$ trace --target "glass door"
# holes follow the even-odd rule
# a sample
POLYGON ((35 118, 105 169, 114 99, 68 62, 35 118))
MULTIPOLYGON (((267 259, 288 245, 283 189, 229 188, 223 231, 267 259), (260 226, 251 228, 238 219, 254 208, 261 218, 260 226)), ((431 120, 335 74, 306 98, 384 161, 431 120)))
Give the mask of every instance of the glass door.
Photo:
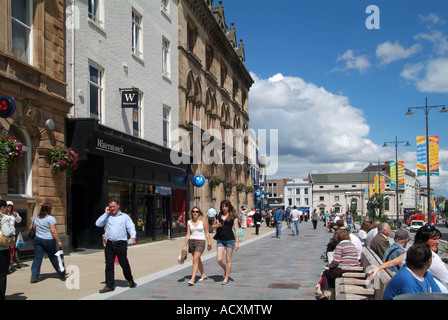
POLYGON ((156 197, 155 202, 155 214, 154 218, 155 222, 155 236, 157 240, 166 239, 168 236, 168 224, 170 220, 171 211, 170 207, 171 201, 171 197, 156 197))

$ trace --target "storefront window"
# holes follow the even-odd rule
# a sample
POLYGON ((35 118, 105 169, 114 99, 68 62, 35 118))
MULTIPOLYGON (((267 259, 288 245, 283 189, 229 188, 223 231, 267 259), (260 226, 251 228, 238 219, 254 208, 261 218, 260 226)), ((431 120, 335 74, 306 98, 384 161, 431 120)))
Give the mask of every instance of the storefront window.
POLYGON ((186 214, 186 191, 178 189, 173 189, 173 195, 172 204, 173 208, 172 213, 172 233, 182 232, 186 227, 186 223, 187 219, 186 214))
POLYGON ((132 219, 135 220, 135 218, 132 214, 132 188, 133 184, 129 183, 114 181, 108 181, 108 198, 109 200, 113 199, 117 199, 119 202, 121 212, 125 213, 131 216, 132 219))
POLYGON ((19 159, 12 165, 8 166, 8 194, 21 195, 31 195, 30 187, 31 163, 31 157, 30 153, 29 140, 27 135, 25 131, 13 125, 9 129, 9 136, 13 137, 20 141, 23 145, 22 152, 23 150, 23 157, 19 159))

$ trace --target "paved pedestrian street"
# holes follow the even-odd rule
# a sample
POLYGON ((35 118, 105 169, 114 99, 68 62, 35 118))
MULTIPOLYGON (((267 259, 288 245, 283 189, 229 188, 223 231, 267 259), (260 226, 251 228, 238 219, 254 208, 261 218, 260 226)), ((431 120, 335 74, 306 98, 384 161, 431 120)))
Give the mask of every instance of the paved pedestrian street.
MULTIPOLYGON (((315 231, 310 222, 300 223, 300 235, 296 237, 291 236, 291 229, 283 228, 281 239, 275 238, 275 230, 242 245, 238 251, 234 253, 232 270, 229 283, 221 286, 223 272, 216 262, 216 254, 204 254, 203 261, 207 279, 192 286, 186 285, 191 275, 191 265, 185 267, 172 273, 146 282, 144 278, 137 280, 138 286, 133 289, 127 289, 123 292, 112 294, 104 298, 112 300, 150 300, 154 299, 173 300, 285 300, 293 299, 302 300, 314 300, 314 289, 325 262, 320 258, 332 234, 320 223, 315 231)), ((101 298, 100 294, 86 298, 92 299, 101 298)), ((252 229, 245 229, 246 233, 252 229)))

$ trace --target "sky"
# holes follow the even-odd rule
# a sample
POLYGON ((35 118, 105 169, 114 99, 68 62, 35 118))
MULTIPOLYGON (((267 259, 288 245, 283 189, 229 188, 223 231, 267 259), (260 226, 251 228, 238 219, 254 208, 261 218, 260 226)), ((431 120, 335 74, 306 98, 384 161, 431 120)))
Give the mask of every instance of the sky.
MULTIPOLYGON (((264 0, 223 0, 227 25, 235 24, 237 38, 244 41, 246 60, 245 65, 255 81, 249 92, 250 127, 255 130, 268 130, 266 139, 267 157, 274 161, 278 149, 278 166, 268 178, 307 178, 310 173, 328 173, 359 172, 371 163, 395 160, 395 143, 383 148, 383 143, 398 141, 398 161, 405 161, 406 168, 415 172, 417 167, 416 137, 426 135, 426 120, 424 110, 415 108, 413 116, 405 116, 408 108, 425 106, 427 101, 429 106, 448 105, 448 0, 286 0, 282 1, 264 0), (274 143, 275 137, 270 130, 278 130, 278 148, 274 143), (405 148, 405 142, 412 145, 405 148)), ((440 113, 442 107, 429 110, 429 135, 439 135, 439 141, 440 176, 431 176, 431 184, 436 196, 448 197, 448 113, 440 113)), ((422 186, 426 186, 426 177, 419 177, 422 186)))

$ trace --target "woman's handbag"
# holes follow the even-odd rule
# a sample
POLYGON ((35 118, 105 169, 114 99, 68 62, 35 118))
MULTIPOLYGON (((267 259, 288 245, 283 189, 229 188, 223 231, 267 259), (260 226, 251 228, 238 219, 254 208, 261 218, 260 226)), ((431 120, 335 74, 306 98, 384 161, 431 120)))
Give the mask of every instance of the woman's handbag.
MULTIPOLYGON (((5 236, 3 232, 3 224, 7 225, 9 224, 9 220, 7 218, 4 222, 3 220, 2 223, 0 226, 0 246, 5 247, 10 247, 15 246, 15 230, 16 229, 12 228, 12 236, 8 237, 5 236)), ((0 216, 0 220, 2 219, 4 215, 2 213, 0 216)))
POLYGON ((3 232, 0 228, 0 246, 6 247, 10 247, 15 246, 15 236, 8 237, 4 236, 3 232))
POLYGON ((36 235, 36 230, 33 228, 32 228, 29 233, 28 236, 30 239, 34 239, 36 235))
POLYGON ((32 225, 30 230, 28 236, 30 239, 34 239, 36 235, 36 231, 34 223, 34 221, 32 221, 32 225))

